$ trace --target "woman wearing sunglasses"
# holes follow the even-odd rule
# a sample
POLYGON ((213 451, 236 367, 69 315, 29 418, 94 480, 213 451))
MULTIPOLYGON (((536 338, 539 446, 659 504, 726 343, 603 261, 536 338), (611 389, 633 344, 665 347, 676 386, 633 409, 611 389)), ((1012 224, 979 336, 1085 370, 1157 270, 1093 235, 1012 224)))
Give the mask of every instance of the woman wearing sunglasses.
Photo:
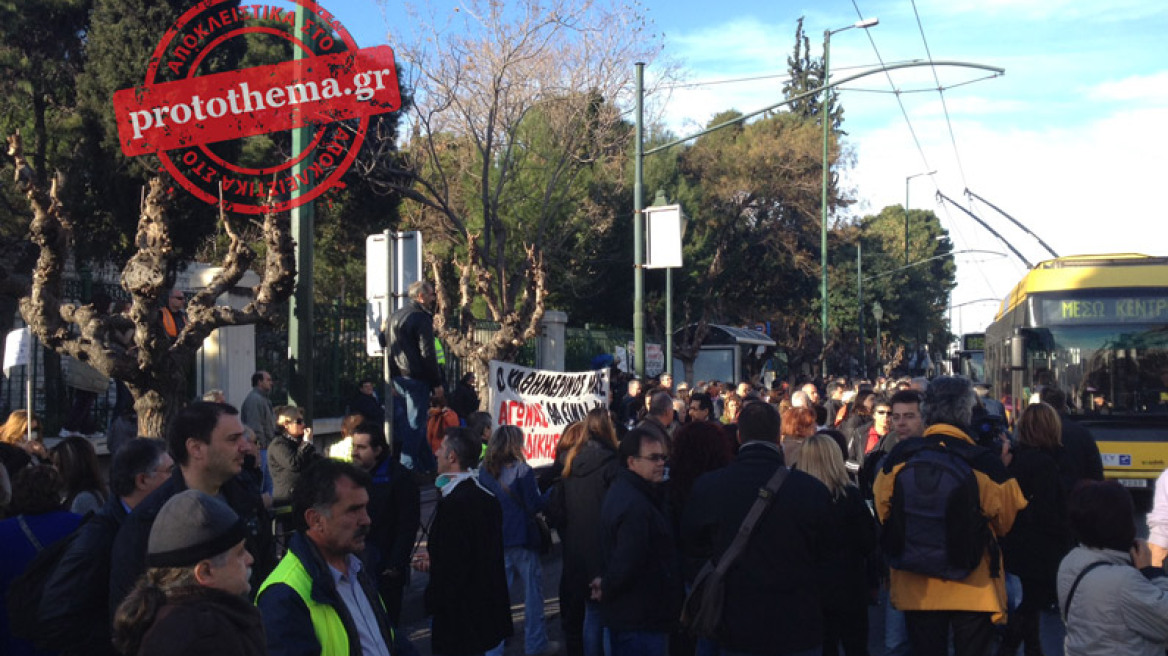
POLYGON ((268 448, 268 466, 272 477, 274 506, 281 506, 290 503, 292 489, 301 472, 321 456, 315 451, 312 441, 312 428, 306 427, 302 409, 285 405, 277 410, 277 434, 268 448))

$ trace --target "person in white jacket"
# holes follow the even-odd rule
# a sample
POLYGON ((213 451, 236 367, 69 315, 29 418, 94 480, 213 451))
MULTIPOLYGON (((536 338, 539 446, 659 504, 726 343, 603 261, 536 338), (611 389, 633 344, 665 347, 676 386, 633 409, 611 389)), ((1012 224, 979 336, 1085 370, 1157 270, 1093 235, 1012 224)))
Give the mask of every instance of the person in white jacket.
POLYGON ((1156 566, 1163 566, 1165 559, 1168 554, 1168 470, 1165 470, 1158 478, 1155 487, 1153 506, 1146 518, 1149 534, 1148 543, 1152 558, 1152 564, 1156 566))
POLYGON ((1066 656, 1097 656, 1120 654, 1127 656, 1163 656, 1168 645, 1168 581, 1163 568, 1151 565, 1151 555, 1146 542, 1135 539, 1134 509, 1130 493, 1115 481, 1086 483, 1071 496, 1069 511, 1071 527, 1079 543, 1061 562, 1057 578, 1059 605, 1067 628, 1064 649, 1066 656))

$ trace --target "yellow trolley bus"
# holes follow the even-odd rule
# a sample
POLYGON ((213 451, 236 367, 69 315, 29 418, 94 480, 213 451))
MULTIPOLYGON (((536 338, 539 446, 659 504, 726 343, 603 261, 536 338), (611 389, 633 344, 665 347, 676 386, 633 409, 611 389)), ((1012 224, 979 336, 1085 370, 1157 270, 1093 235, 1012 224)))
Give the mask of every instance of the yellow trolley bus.
POLYGON ((986 376, 996 395, 1000 397, 1013 421, 1027 404, 1034 401, 1043 385, 1056 385, 1067 393, 1069 409, 1079 423, 1089 428, 1100 446, 1106 475, 1132 488, 1148 488, 1168 464, 1168 258, 1136 254, 1067 256, 1038 263, 1004 299, 995 320, 986 330, 986 376))

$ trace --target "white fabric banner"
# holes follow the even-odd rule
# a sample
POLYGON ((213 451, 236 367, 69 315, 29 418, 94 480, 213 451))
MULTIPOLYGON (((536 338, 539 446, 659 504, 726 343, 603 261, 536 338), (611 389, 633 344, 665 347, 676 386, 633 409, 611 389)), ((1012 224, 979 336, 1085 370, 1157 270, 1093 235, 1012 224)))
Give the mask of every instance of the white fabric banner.
POLYGON ((30 361, 33 342, 30 330, 26 327, 10 331, 6 337, 3 364, 3 368, 6 372, 13 367, 17 366, 28 365, 30 361))
POLYGON ((495 426, 513 424, 523 429, 526 442, 524 452, 529 464, 534 467, 551 464, 554 460, 556 446, 565 428, 573 422, 582 421, 589 410, 596 407, 607 407, 611 399, 610 392, 609 369, 581 372, 559 372, 533 369, 505 362, 491 361, 489 370, 490 382, 490 407, 495 426))

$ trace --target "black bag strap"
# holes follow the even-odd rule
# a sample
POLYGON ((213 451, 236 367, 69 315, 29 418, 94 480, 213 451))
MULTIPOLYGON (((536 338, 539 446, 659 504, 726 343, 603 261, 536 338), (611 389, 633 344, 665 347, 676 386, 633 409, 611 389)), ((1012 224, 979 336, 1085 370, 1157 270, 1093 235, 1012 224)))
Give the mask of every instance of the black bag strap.
POLYGON ((18 515, 17 520, 25 536, 36 550, 38 552, 42 551, 44 548, 40 541, 37 538, 25 520, 24 515, 18 515))
POLYGON ((719 560, 715 570, 718 576, 722 577, 733 563, 742 553, 757 523, 774 499, 787 477, 790 471, 785 465, 780 465, 764 487, 759 490, 758 497, 748 512, 734 539, 719 560))
POLYGON ((1087 566, 1078 574, 1069 591, 1063 610, 1063 617, 1064 623, 1068 619, 1070 606, 1078 587, 1085 575, 1091 571, 1103 565, 1110 565, 1114 564, 1106 561, 1096 561, 1087 566))

